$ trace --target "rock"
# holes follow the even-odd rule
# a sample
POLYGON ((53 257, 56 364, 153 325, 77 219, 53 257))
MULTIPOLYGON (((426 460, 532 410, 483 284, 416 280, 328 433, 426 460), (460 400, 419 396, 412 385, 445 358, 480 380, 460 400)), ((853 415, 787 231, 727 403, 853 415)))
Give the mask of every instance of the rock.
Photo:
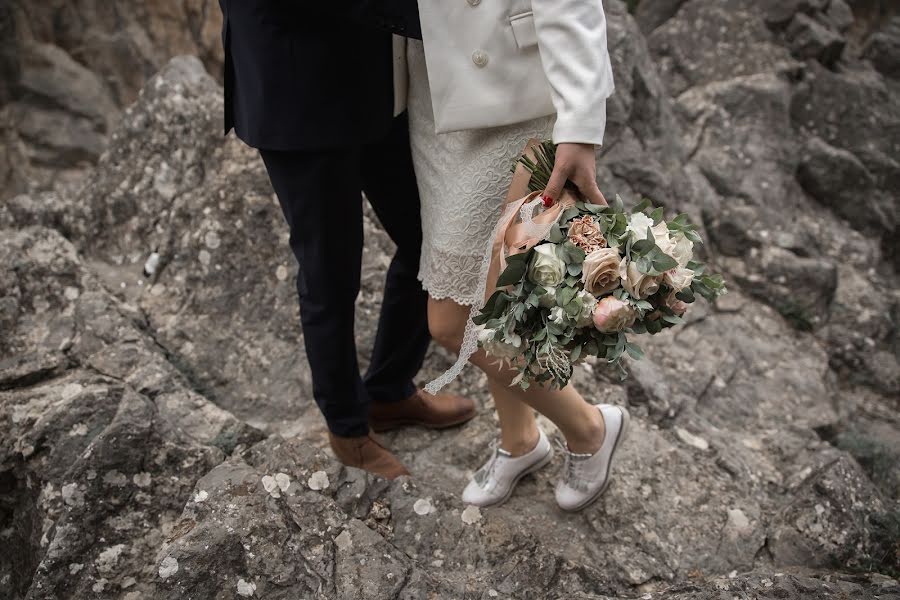
POLYGON ((686 584, 671 586, 660 593, 651 595, 651 599, 657 597, 667 600, 718 600, 743 596, 768 600, 805 600, 814 598, 824 600, 836 600, 849 597, 862 598, 892 598, 898 591, 896 583, 877 577, 865 578, 861 579, 855 576, 823 577, 817 572, 779 573, 750 572, 726 577, 706 578, 686 584))
POLYGON ((845 33, 851 28, 855 21, 853 12, 850 6, 843 0, 830 0, 824 18, 835 30, 841 33, 845 33))
POLYGON ((900 16, 894 16, 887 23, 882 30, 875 33, 868 39, 863 51, 863 56, 870 61, 877 70, 886 76, 896 79, 900 76, 900 16))
POLYGON ((3 32, 0 43, 0 72, 4 73, 0 85, 0 112, 10 112, 7 118, 0 117, 0 130, 19 150, 15 160, 0 160, 0 200, 22 192, 46 191, 57 187, 61 170, 70 183, 79 181, 105 148, 106 138, 122 107, 132 102, 148 77, 172 56, 183 52, 199 55, 214 74, 222 71, 223 55, 220 38, 221 14, 215 0, 162 1, 141 9, 81 1, 40 4, 13 0, 0 7, 0 21, 3 32))
POLYGON ((879 494, 854 460, 840 457, 808 478, 797 490, 771 524, 768 547, 779 564, 825 567, 839 565, 871 565, 871 561, 894 560, 879 554, 883 549, 873 535, 870 520, 883 513, 885 508, 879 494))
POLYGON ((792 53, 796 57, 802 59, 814 59, 831 68, 839 60, 846 44, 843 37, 804 14, 799 13, 794 16, 787 29, 786 33, 792 53))
POLYGON ((765 72, 778 72, 793 68, 793 62, 788 51, 780 46, 762 20, 756 7, 740 0, 689 0, 680 7, 676 18, 668 20, 649 34, 648 41, 671 94, 677 96, 691 87, 741 76, 748 76, 765 72))
POLYGON ((857 157, 850 152, 833 147, 814 135, 808 139, 798 170, 797 178, 806 191, 822 204, 827 206, 846 219, 854 226, 861 229, 891 228, 893 215, 886 214, 882 205, 887 206, 888 201, 881 199, 875 179, 857 157))
POLYGON ((643 33, 648 34, 675 15, 687 0, 659 0, 661 1, 643 2, 638 2, 634 11, 634 15, 643 33))
POLYGON ((836 73, 809 62, 807 72, 791 100, 791 120, 802 132, 819 137, 833 147, 845 150, 856 156, 873 176, 879 189, 888 190, 900 183, 900 164, 897 160, 897 143, 892 136, 884 136, 884 129, 888 124, 900 122, 900 109, 883 78, 871 70, 849 70, 836 73), (866 111, 852 110, 859 106, 866 106, 866 111))
POLYGON ((762 4, 765 16, 766 23, 775 28, 779 28, 787 26, 796 15, 810 15, 818 13, 826 9, 831 2, 828 0, 765 0, 762 4))
MULTIPOLYGON (((0 373, 4 373, 0 402, 0 467, 6 517, 21 525, 11 530, 7 542, 22 551, 0 558, 0 574, 16 597, 31 589, 31 597, 85 597, 97 586, 123 588, 129 580, 143 590, 148 580, 144 555, 158 545, 187 499, 196 480, 236 447, 259 439, 259 434, 191 390, 183 376, 167 362, 155 344, 135 325, 134 317, 107 294, 78 258, 72 246, 56 232, 38 227, 0 233, 0 264, 16 266, 0 271, 2 302, 12 308, 0 349, 0 373), (5 375, 14 360, 16 376, 5 375), (68 565, 83 565, 73 572, 68 565)), ((174 572, 175 567, 166 563, 162 572, 174 572)))
POLYGON ((574 598, 579 593, 602 593, 607 584, 601 573, 551 554, 523 527, 511 526, 490 519, 462 521, 460 501, 438 490, 404 480, 381 482, 352 469, 342 470, 333 460, 301 443, 272 437, 241 456, 227 460, 196 483, 211 494, 208 503, 187 506, 172 536, 157 555, 158 565, 178 563, 178 571, 156 580, 153 598, 181 598, 190 593, 206 598, 233 591, 236 581, 253 582, 257 596, 286 593, 296 598, 319 594, 331 598, 415 598, 431 595, 448 598, 467 585, 533 597, 549 597, 555 593, 574 598), (271 498, 258 483, 262 473, 284 470, 292 479, 306 479, 314 468, 335 474, 340 483, 333 489, 316 491, 300 488, 279 498, 271 498), (391 508, 380 534, 365 524, 373 516, 368 508, 359 513, 338 490, 351 481, 363 483, 363 495, 391 508), (423 496, 432 497, 438 509, 423 515, 417 508, 423 496), (461 548, 477 548, 479 553, 459 552, 461 548))
POLYGON ((751 251, 749 265, 754 271, 744 270, 736 264, 731 270, 736 278, 750 294, 768 303, 781 313, 792 325, 800 329, 813 329, 824 324, 828 316, 837 285, 837 269, 833 262, 826 259, 805 257, 775 246, 765 246, 756 251, 751 251))
MULTIPOLYGON (((464 426, 441 432, 410 428, 383 437, 415 476, 388 482, 334 463, 311 395, 284 221, 257 153, 221 135, 221 89, 196 58, 176 58, 151 80, 107 137, 108 147, 84 186, 40 193, 46 173, 35 164, 12 174, 2 166, 29 150, 15 128, 4 128, 0 177, 28 179, 32 191, 0 203, 0 538, 22 552, 0 554, 0 580, 18 598, 382 597, 604 599, 631 597, 714 599, 897 596, 896 567, 875 558, 895 556, 897 526, 894 466, 900 282, 893 268, 891 204, 865 226, 827 204, 829 188, 847 199, 860 186, 881 203, 900 185, 894 130, 898 121, 891 80, 855 55, 868 25, 858 20, 848 29, 840 0, 754 3, 744 0, 641 3, 632 19, 624 2, 606 2, 616 93, 609 101, 609 125, 597 169, 605 193, 650 197, 671 213, 688 212, 708 242, 696 251, 728 280, 730 292, 714 305, 695 303, 682 326, 638 341, 647 353, 623 383, 598 360, 579 365, 573 382, 590 401, 629 405, 633 433, 618 453, 611 486, 598 502, 576 516, 560 512, 552 495, 562 460, 521 481, 506 505, 477 510, 460 503, 459 492, 487 456, 499 427, 483 374, 467 369, 450 390, 478 399, 479 415, 464 426), (791 56, 786 28, 800 13, 847 37, 849 45, 836 71, 791 56), (844 556, 853 548, 858 554, 822 565, 822 550, 844 556), (782 21, 766 22, 775 4, 786 5, 782 21)), ((356 326, 363 369, 374 334, 385 272, 393 247, 368 209, 364 221, 366 248, 356 326)), ((25 11, 42 36, 95 74, 117 104, 130 83, 107 78, 136 54, 103 58, 102 44, 134 47, 125 33, 72 48, 42 20, 47 8, 16 2, 0 9, 25 11)), ((206 36, 195 7, 217 13, 213 2, 148 6, 140 23, 165 9, 191 26, 169 36, 161 25, 142 50, 206 36)), ((419 381, 440 373, 455 357, 435 346, 429 353, 419 381)), ((77 14, 108 14, 78 1, 57 8, 60 28, 77 14)), ((96 115, 71 103, 52 107, 95 127, 96 115)), ((0 102, 15 100, 8 78, 0 82, 0 102)), ((0 51, 0 71, 12 74, 17 63, 0 51)), ((121 22, 134 25, 133 14, 120 6, 121 22)), ((556 427, 542 416, 539 425, 552 435, 556 427)), ((106 26, 100 19, 81 28, 93 31, 106 26)), ((142 82, 149 69, 128 74, 142 82)))

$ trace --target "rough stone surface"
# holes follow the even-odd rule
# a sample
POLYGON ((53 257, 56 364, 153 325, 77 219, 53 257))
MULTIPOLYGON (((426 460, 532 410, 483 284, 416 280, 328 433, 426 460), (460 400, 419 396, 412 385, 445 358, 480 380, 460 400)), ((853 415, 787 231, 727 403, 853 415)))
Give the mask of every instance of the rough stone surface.
MULTIPOLYGON (((335 463, 325 450, 325 431, 312 399, 299 324, 286 228, 257 154, 220 133, 221 90, 197 58, 177 58, 150 80, 110 132, 94 113, 77 116, 103 134, 109 145, 82 186, 14 196, 0 204, 0 569, 0 583, 16 598, 381 598, 730 600, 734 598, 900 598, 898 480, 895 467, 900 456, 900 291, 897 272, 898 109, 895 83, 864 48, 878 31, 859 2, 826 1, 687 0, 657 4, 644 0, 632 18, 621 1, 606 2, 616 84, 599 172, 603 190, 634 202, 639 194, 694 218, 708 242, 700 252, 728 279, 731 292, 715 306, 696 304, 681 327, 640 342, 648 357, 629 365, 630 377, 621 382, 597 362, 579 366, 574 381, 590 400, 629 405, 633 433, 621 450, 612 486, 600 501, 582 514, 562 514, 552 498, 560 462, 523 481, 506 506, 475 511, 457 497, 498 432, 483 377, 469 369, 451 388, 479 399, 479 416, 463 427, 440 433, 412 428, 383 436, 416 476, 388 483, 335 463), (791 46, 789 25, 808 18, 848 42, 830 67, 791 46)), ((128 83, 109 84, 106 70, 59 42, 86 71, 62 59, 31 78, 33 89, 61 96, 57 108, 70 115, 79 95, 106 94, 118 108, 128 83), (74 85, 71 98, 59 84, 51 72, 74 85)), ((392 245, 367 209, 364 272, 357 314, 360 361, 365 367, 392 245)), ((18 137, 0 151, 0 177, 17 177, 3 166, 33 151, 18 137)), ((422 381, 446 368, 453 358, 435 347, 427 358, 422 381)), ((61 152, 59 171, 72 168, 61 152)))
POLYGON ((45 2, 10 0, 0 6, 0 134, 16 155, 7 159, 0 150, 0 200, 25 191, 35 192, 49 188, 63 189, 78 183, 105 148, 110 131, 119 118, 121 108, 133 102, 148 77, 158 70, 172 55, 189 53, 199 56, 212 72, 219 74, 223 60, 220 37, 221 15, 216 0, 155 0, 149 3, 95 2, 88 0, 49 0, 45 2))

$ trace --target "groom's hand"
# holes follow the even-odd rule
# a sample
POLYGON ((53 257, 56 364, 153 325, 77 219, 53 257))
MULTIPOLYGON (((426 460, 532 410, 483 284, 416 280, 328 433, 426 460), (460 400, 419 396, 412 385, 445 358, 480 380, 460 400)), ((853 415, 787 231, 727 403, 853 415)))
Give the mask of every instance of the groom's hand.
POLYGON ((555 201, 559 199, 566 181, 571 180, 588 201, 595 204, 606 205, 607 203, 597 184, 596 177, 596 159, 595 148, 594 144, 568 143, 560 143, 557 147, 555 164, 544 195, 555 201))

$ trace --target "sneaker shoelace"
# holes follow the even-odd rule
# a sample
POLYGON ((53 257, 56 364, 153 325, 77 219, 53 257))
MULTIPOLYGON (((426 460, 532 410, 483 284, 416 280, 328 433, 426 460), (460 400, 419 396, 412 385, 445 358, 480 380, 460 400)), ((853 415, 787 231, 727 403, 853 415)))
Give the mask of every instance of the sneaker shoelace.
POLYGON ((494 478, 494 469, 500 456, 509 456, 509 454, 501 448, 499 440, 495 440, 490 443, 491 455, 487 462, 474 474, 473 478, 478 485, 484 489, 487 483, 494 478))
POLYGON ((585 491, 587 487, 587 483, 586 478, 582 475, 580 467, 586 459, 594 455, 591 454, 584 454, 574 453, 569 450, 565 442, 557 439, 556 443, 564 457, 563 482, 568 487, 581 491, 585 491))

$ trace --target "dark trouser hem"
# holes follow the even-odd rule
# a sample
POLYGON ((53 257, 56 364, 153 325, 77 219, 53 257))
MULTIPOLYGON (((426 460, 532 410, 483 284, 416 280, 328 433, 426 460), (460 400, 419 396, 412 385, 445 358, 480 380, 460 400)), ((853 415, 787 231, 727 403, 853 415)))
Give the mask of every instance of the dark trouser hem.
POLYGON ((417 392, 417 387, 411 380, 404 385, 375 387, 367 385, 368 394, 372 402, 377 403, 391 403, 405 400, 417 392))
POLYGON ((368 435, 370 428, 368 422, 360 423, 355 419, 328 421, 326 420, 329 431, 334 435, 340 437, 362 437, 368 435))
POLYGON ((367 146, 310 151, 260 151, 290 230, 290 246, 300 266, 297 284, 305 346, 313 382, 313 395, 332 433, 344 437, 367 435, 370 401, 401 401, 416 392, 412 380, 421 367, 428 346, 427 297, 416 277, 422 240, 419 199, 408 142, 408 130, 405 115, 395 119, 393 130, 384 141, 367 146), (364 381, 359 372, 354 330, 355 302, 359 291, 363 244, 362 191, 397 248, 386 277, 384 297, 370 364, 364 381))

